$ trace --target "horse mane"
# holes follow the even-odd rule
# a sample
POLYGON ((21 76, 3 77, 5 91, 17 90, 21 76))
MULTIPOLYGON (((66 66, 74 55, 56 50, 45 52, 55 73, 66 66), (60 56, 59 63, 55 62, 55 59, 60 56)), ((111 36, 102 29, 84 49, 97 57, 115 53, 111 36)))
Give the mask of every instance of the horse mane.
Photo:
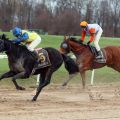
POLYGON ((69 39, 74 42, 78 42, 77 38, 73 37, 70 37, 69 39))
POLYGON ((78 39, 74 37, 70 37, 69 40, 78 44, 83 46, 87 46, 81 42, 78 40, 76 40, 78 39))

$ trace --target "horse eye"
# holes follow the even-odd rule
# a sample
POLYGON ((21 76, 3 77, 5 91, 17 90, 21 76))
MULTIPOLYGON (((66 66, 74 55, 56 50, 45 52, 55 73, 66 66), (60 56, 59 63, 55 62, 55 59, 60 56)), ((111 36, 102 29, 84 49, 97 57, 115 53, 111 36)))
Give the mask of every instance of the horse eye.
POLYGON ((62 43, 62 46, 65 50, 68 46, 65 42, 63 45, 62 43))

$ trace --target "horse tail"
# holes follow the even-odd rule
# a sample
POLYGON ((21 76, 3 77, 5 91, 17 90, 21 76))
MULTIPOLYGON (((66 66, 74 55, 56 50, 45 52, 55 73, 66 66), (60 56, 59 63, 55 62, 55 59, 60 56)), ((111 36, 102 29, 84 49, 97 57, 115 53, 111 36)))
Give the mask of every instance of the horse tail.
POLYGON ((78 72, 79 71, 78 66, 74 60, 68 56, 64 54, 62 54, 63 59, 65 67, 65 68, 69 73, 70 74, 74 74, 78 72))

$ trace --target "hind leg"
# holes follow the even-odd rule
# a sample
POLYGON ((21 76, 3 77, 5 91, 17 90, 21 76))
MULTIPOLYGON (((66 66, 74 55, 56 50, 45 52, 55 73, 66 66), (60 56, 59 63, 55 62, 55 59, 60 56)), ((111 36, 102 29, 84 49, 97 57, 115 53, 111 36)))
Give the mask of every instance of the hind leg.
POLYGON ((76 76, 78 74, 69 74, 69 78, 62 84, 62 86, 66 86, 70 80, 76 76))
POLYGON ((10 72, 7 72, 0 76, 0 80, 4 79, 5 78, 13 77, 16 73, 12 71, 8 71, 10 72))
POLYGON ((82 80, 82 84, 84 90, 85 88, 85 83, 86 85, 85 76, 85 71, 81 71, 80 73, 82 80))
POLYGON ((46 73, 41 73, 41 76, 38 88, 37 89, 36 94, 33 98, 32 101, 36 101, 37 98, 43 88, 50 83, 51 77, 53 73, 54 72, 50 69, 48 69, 46 73))

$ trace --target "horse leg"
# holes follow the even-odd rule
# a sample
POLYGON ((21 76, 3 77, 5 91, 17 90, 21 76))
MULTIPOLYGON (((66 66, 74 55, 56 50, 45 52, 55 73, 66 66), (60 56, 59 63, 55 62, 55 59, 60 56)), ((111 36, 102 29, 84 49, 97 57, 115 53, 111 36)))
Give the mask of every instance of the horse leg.
POLYGON ((32 69, 30 69, 26 67, 25 71, 19 73, 14 76, 13 76, 12 80, 17 90, 25 90, 25 88, 18 85, 16 81, 16 79, 24 79, 29 78, 30 74, 31 76, 32 69))
POLYGON ((84 71, 80 72, 80 74, 82 79, 82 83, 83 89, 85 89, 85 85, 86 81, 85 80, 85 71, 84 71))
POLYGON ((0 76, 0 80, 4 79, 5 78, 13 77, 16 73, 12 71, 8 71, 10 72, 7 72, 0 76))
POLYGON ((51 78, 53 71, 50 69, 48 69, 47 72, 42 74, 41 72, 41 77, 38 88, 37 89, 36 94, 33 98, 32 101, 36 101, 37 98, 43 88, 44 87, 50 83, 51 78))
POLYGON ((12 80, 17 90, 25 90, 25 88, 18 85, 16 81, 16 79, 21 78, 25 78, 23 77, 25 73, 26 72, 23 72, 19 73, 17 75, 13 76, 12 80))
POLYGON ((66 86, 71 79, 77 75, 75 74, 69 74, 69 78, 62 84, 62 86, 66 86))

